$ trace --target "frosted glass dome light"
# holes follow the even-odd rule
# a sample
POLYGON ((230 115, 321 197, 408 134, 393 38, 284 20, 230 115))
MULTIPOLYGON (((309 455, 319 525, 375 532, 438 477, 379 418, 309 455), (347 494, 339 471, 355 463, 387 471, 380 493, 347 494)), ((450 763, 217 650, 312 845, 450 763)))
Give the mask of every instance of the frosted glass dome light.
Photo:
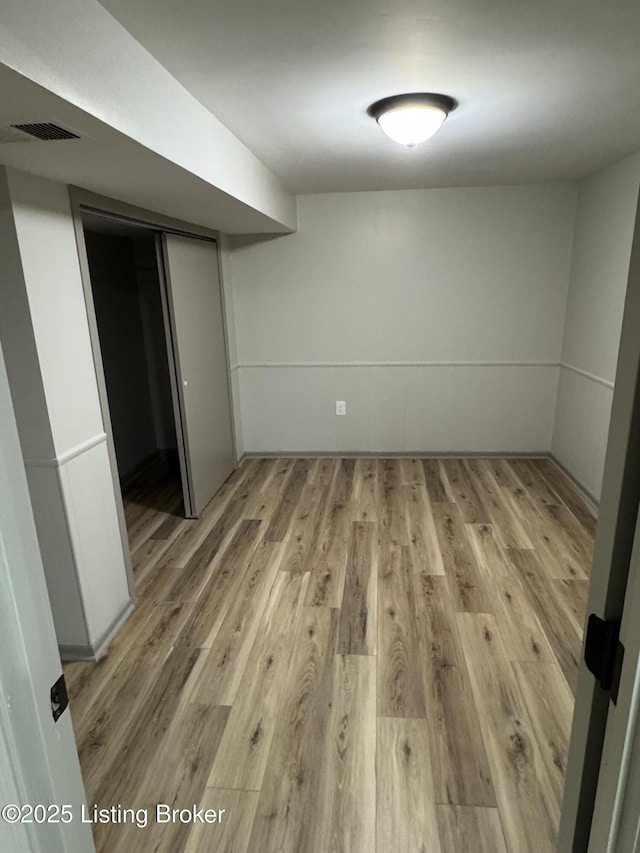
POLYGON ((378 123, 386 135, 394 142, 411 147, 420 144, 433 136, 440 128, 446 117, 446 113, 441 108, 425 106, 408 106, 397 108, 383 114, 378 119, 378 123))
POLYGON ((432 137, 440 128, 451 110, 455 108, 456 102, 448 96, 422 93, 393 96, 380 100, 370 106, 368 112, 377 122, 386 135, 395 142, 410 147, 414 147, 432 137))

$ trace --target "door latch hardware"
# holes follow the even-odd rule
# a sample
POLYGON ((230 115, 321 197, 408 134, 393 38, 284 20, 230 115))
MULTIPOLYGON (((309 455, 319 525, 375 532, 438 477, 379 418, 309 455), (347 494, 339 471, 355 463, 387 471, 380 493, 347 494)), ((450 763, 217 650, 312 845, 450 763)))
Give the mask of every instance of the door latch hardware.
POLYGON ((50 691, 51 709, 54 722, 58 720, 68 706, 68 694, 64 674, 55 682, 50 691))
POLYGON ((585 643, 584 659, 589 670, 595 677, 603 690, 612 692, 612 700, 616 703, 624 653, 624 647, 619 640, 620 622, 612 620, 605 620, 592 613, 589 617, 587 627, 585 643))

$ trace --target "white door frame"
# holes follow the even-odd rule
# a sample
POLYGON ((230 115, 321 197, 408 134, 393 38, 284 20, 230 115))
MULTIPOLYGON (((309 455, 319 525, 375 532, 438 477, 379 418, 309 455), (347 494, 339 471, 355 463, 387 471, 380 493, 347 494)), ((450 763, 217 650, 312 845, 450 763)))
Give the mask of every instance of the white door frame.
POLYGON ((112 425, 108 401, 105 376, 100 346, 98 329, 82 218, 82 207, 74 208, 72 203, 72 214, 87 316, 95 371, 102 418, 107 438, 106 442, 123 555, 125 564, 130 602, 133 606, 136 601, 135 583, 126 526, 123 501, 116 456, 112 425))
MULTIPOLYGON (((640 288, 640 218, 636 218, 614 392, 591 580, 586 614, 594 613, 604 619, 621 622, 622 618, 640 498, 640 288)), ((582 660, 580 666, 558 846, 559 853, 585 853, 588 845, 611 694, 601 688, 582 660)))
POLYGON ((639 825, 638 799, 640 795, 640 731, 638 727, 640 708, 640 621, 638 615, 640 600, 640 512, 637 523, 625 605, 620 634, 620 638, 625 650, 626 665, 623 666, 617 702, 609 711, 594 811, 589 847, 590 853, 632 853, 639 825))
POLYGON ((20 853, 91 853, 94 849, 90 826, 81 820, 81 810, 86 801, 69 709, 54 723, 49 691, 62 673, 50 606, 3 356, 0 347, 0 649, 0 807, 53 804, 71 806, 72 822, 13 824, 0 818, 0 849, 20 853))

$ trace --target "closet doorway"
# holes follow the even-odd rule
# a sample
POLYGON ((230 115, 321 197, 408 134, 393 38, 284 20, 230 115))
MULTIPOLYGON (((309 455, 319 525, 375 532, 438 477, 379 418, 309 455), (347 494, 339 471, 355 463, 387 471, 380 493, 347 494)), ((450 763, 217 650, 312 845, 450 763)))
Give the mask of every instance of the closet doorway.
POLYGON ((104 418, 111 451, 115 489, 123 495, 121 526, 125 548, 132 514, 140 507, 184 518, 197 518, 235 466, 223 308, 216 241, 163 231, 146 223, 89 210, 81 210, 80 252, 86 251, 85 292, 104 418))
POLYGON ((136 482, 147 486, 143 500, 149 501, 153 508, 166 508, 165 491, 177 492, 178 500, 169 497, 170 509, 182 514, 183 508, 176 425, 174 416, 168 351, 166 343, 155 234, 144 228, 114 222, 97 216, 88 215, 83 217, 88 264, 119 479, 123 491, 136 482))

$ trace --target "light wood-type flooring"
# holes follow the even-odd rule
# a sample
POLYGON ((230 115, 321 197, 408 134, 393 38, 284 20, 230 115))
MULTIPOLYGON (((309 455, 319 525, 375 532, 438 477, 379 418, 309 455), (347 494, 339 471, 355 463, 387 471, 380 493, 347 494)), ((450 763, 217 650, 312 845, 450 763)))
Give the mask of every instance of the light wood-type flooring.
POLYGON ((564 475, 547 459, 246 459, 196 522, 181 519, 178 487, 151 470, 127 491, 125 503, 139 602, 101 662, 66 665, 72 715, 89 804, 154 810, 156 804, 225 810, 220 824, 156 824, 151 810, 149 825, 94 825, 98 851, 218 853, 541 853, 555 849, 595 526, 592 515, 564 475))

